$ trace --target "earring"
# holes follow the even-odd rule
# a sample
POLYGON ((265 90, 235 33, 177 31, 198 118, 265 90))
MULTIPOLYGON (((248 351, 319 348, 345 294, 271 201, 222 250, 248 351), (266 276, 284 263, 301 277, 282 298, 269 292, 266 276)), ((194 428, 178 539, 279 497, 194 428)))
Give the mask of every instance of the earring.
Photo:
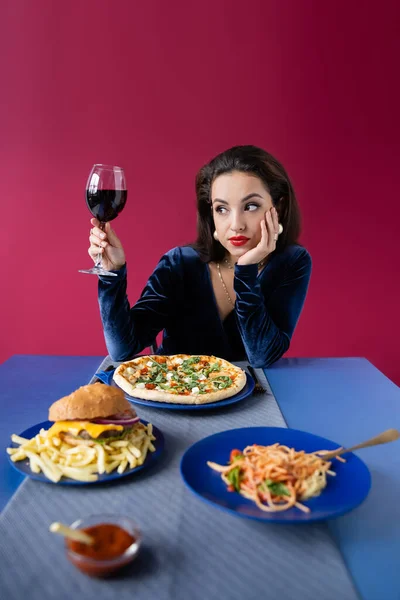
POLYGON ((283 230, 283 227, 281 223, 279 223, 278 230, 278 235, 282 234, 283 230))
POLYGON ((217 241, 218 241, 218 235, 216 229, 213 234, 214 239, 217 241))

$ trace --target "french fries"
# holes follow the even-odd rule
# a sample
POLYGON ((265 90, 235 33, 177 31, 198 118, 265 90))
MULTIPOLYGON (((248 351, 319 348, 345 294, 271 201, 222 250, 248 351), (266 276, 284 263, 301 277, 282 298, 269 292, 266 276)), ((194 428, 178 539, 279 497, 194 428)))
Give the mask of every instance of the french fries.
POLYGON ((120 475, 128 468, 132 469, 143 464, 149 451, 154 453, 155 447, 152 442, 156 439, 153 434, 152 424, 148 424, 144 429, 138 429, 126 435, 123 440, 113 441, 102 444, 97 443, 92 446, 84 445, 71 446, 57 436, 47 437, 47 431, 43 429, 32 439, 26 439, 14 434, 11 437, 11 441, 20 446, 6 449, 13 462, 29 459, 30 470, 35 473, 42 473, 52 482, 57 483, 64 476, 81 482, 92 482, 98 480, 98 474, 110 473, 116 469, 120 475))

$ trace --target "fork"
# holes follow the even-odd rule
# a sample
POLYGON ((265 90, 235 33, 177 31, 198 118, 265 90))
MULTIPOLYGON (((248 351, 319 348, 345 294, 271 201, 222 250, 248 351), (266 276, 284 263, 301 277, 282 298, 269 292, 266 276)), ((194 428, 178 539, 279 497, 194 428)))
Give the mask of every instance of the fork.
POLYGON ((387 430, 376 436, 362 443, 356 445, 349 448, 339 448, 335 450, 331 451, 320 451, 315 454, 319 454, 323 460, 331 460, 332 458, 340 456, 342 454, 354 451, 355 450, 386 443, 396 440, 400 438, 400 432, 394 428, 387 430))
POLYGON ((249 365, 247 365, 248 370, 253 379, 254 379, 255 383, 254 393, 258 394, 265 393, 266 393, 267 390, 263 387, 259 381, 259 380, 253 367, 249 365))

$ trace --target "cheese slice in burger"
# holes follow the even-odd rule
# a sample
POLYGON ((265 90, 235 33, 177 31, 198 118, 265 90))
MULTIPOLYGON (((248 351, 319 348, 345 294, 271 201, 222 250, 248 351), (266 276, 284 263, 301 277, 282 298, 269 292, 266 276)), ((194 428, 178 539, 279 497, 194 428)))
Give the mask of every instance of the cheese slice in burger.
POLYGON ((64 441, 72 445, 84 444, 88 445, 121 439, 135 427, 140 426, 139 419, 134 410, 121 389, 100 383, 84 385, 72 393, 56 401, 50 406, 48 419, 56 423, 48 430, 48 437, 59 437, 64 441))

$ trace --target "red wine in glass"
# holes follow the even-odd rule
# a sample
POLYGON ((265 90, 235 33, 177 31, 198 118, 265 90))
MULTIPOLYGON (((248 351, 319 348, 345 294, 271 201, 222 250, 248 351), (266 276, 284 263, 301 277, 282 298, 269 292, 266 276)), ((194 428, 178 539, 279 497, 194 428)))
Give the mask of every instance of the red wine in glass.
MULTIPOLYGON (((120 167, 101 164, 95 164, 90 172, 86 188, 86 202, 89 209, 92 214, 100 223, 100 229, 104 229, 106 223, 116 218, 123 209, 127 199, 127 190, 124 170, 120 167)), ((87 270, 80 270, 80 272, 85 273, 106 276, 116 276, 116 274, 103 268, 101 262, 101 254, 99 253, 94 267, 87 270)))
POLYGON ((93 216, 97 218, 101 222, 107 222, 115 219, 125 206, 127 195, 127 190, 95 190, 97 191, 86 190, 86 201, 89 209, 93 216))

